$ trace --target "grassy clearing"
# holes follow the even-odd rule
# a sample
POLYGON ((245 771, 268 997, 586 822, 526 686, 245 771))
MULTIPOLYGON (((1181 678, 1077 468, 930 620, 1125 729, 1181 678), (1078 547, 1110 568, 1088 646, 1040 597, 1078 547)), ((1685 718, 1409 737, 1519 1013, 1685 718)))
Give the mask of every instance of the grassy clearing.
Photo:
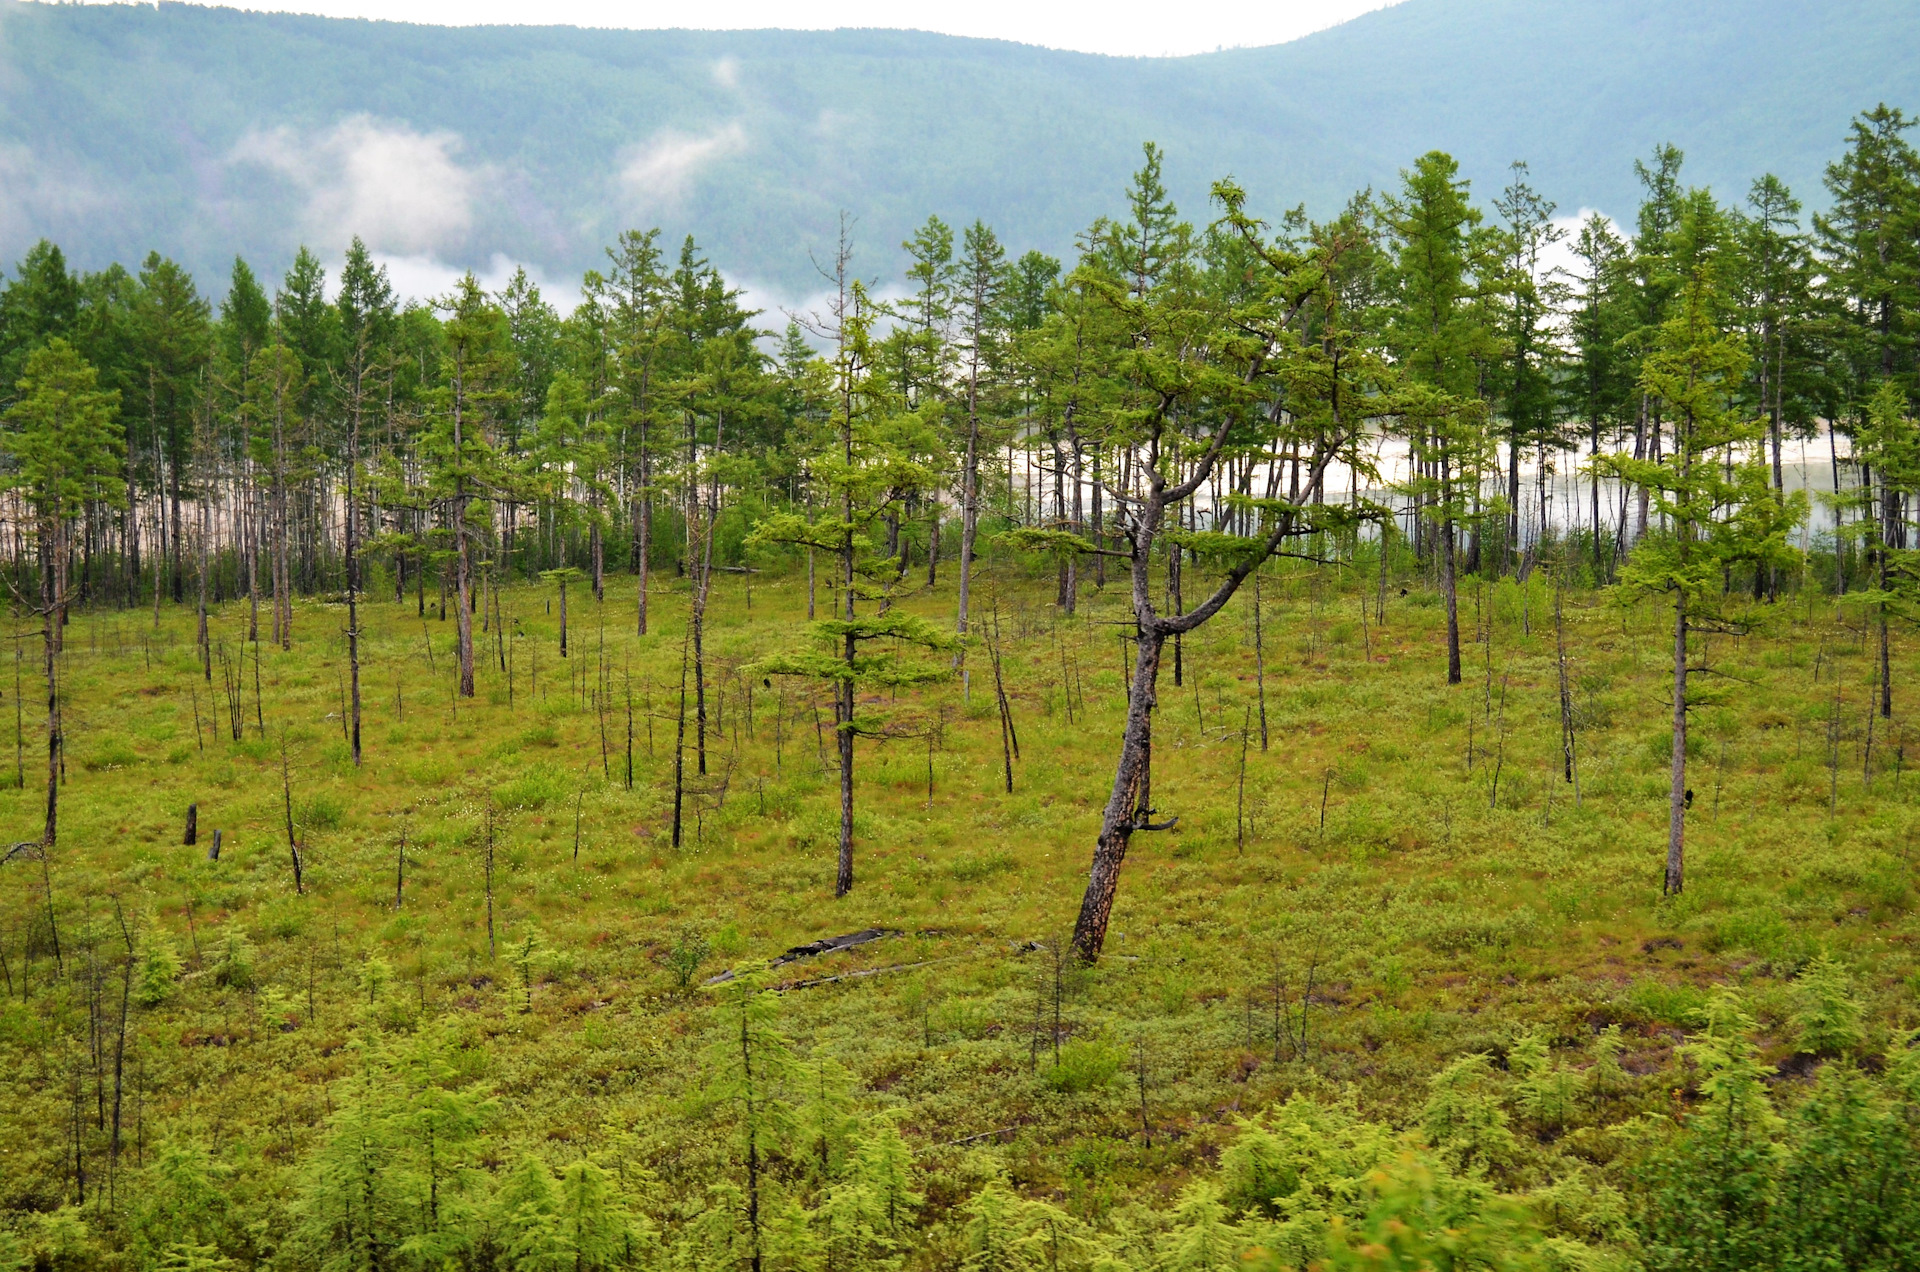
MULTIPOLYGON (((212 684, 201 675, 186 612, 77 615, 65 659, 70 761, 51 885, 64 977, 57 977, 39 866, 16 861, 0 873, 0 939, 6 953, 4 1205, 19 1214, 73 1202, 76 1138, 98 1212, 105 1171, 98 1078, 110 1085, 123 915, 142 953, 125 1062, 126 1172, 149 1166, 160 1145, 190 1140, 225 1155, 262 1223, 281 1213, 368 1040, 445 1030, 460 1073, 498 1102, 483 1168, 532 1149, 558 1165, 589 1152, 653 1172, 633 1201, 670 1232, 734 1166, 725 1113, 698 1097, 713 1075, 706 1048, 725 1021, 714 995, 677 989, 676 957, 693 983, 811 940, 878 926, 900 934, 776 969, 781 1023, 801 1057, 844 1065, 861 1111, 896 1111, 929 1202, 928 1266, 959 1247, 963 1202, 995 1176, 1092 1224, 1137 1202, 1166 1207, 1236 1139, 1236 1119, 1304 1093, 1396 1126, 1432 1125, 1432 1080, 1458 1058, 1485 1052, 1499 1072, 1530 1035, 1578 1093, 1494 1168, 1502 1187, 1526 1191, 1621 1160, 1620 1121, 1694 1098, 1675 1049, 1718 983, 1741 984, 1784 1092, 1810 1071, 1795 1025, 1797 974, 1823 952, 1848 966, 1875 1055, 1914 1017, 1913 814, 1906 725, 1869 716, 1873 661, 1859 620, 1808 597, 1757 609, 1753 635, 1712 637, 1703 655, 1725 690, 1696 726, 1688 891, 1662 901, 1666 747, 1664 613, 1570 592, 1563 607, 1578 723, 1579 799, 1562 779, 1552 591, 1500 582, 1462 595, 1468 683, 1444 686, 1443 610, 1422 586, 1391 587, 1379 622, 1372 576, 1274 570, 1262 586, 1269 747, 1259 747, 1252 615, 1243 600, 1182 647, 1183 684, 1161 683, 1155 804, 1179 826, 1134 840, 1104 962, 1087 972, 1054 959, 1077 907, 1124 709, 1121 608, 1090 593, 1072 618, 1054 613, 1049 582, 999 565, 988 579, 1021 754, 1007 795, 990 674, 878 703, 909 737, 859 745, 856 889, 832 901, 836 808, 826 696, 758 680, 751 661, 792 643, 805 612, 805 577, 720 576, 710 612, 709 775, 691 778, 686 846, 667 843, 684 590, 662 589, 655 635, 633 638, 631 582, 572 605, 571 658, 559 659, 550 586, 505 592, 511 642, 486 631, 479 700, 453 698, 452 623, 387 601, 365 607, 366 765, 353 769, 341 731, 342 608, 300 605, 291 653, 260 647, 258 720, 244 605, 219 610, 212 684), (284 739, 308 895, 294 896, 279 765, 284 739), (199 804, 200 846, 180 844, 187 804, 199 804), (487 929, 488 824, 492 826, 493 950, 487 929), (624 789, 630 684, 635 786, 624 789), (230 712, 222 654, 243 687, 230 712), (511 643, 512 697, 497 652, 511 643), (394 904, 404 834, 404 903, 394 904)), ((0 794, 9 839, 38 833, 32 667, 25 668, 25 785, 0 794)), ((946 587, 911 602, 930 619, 951 616, 946 587)), ((1896 658, 1897 706, 1915 662, 1896 658)))

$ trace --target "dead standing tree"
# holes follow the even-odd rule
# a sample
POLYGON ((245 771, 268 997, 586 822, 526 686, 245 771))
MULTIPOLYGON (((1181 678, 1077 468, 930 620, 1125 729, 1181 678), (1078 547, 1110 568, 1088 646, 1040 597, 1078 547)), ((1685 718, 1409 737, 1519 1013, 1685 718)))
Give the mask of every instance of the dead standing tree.
POLYGON ((1367 423, 1388 404, 1378 392, 1385 370, 1358 346, 1345 323, 1340 273, 1345 256, 1362 241, 1360 231, 1343 223, 1316 232, 1301 246, 1266 241, 1264 226, 1243 215, 1243 192, 1227 181, 1213 191, 1225 211, 1222 223, 1244 250, 1245 281, 1231 291, 1200 276, 1190 229, 1176 225, 1158 181, 1157 153, 1151 150, 1131 194, 1136 219, 1114 230, 1111 258, 1127 264, 1110 272, 1094 264, 1092 284, 1119 315, 1127 344, 1115 354, 1123 384, 1110 435, 1117 452, 1108 470, 1121 476, 1106 492, 1116 507, 1123 550, 1104 549, 1057 531, 1015 531, 1007 538, 1033 546, 1111 555, 1128 562, 1136 645, 1121 749, 1072 942, 1082 960, 1093 961, 1101 952, 1130 838, 1136 831, 1168 829, 1175 819, 1155 823, 1151 790, 1152 726, 1163 646, 1215 617, 1259 564, 1275 556, 1299 556, 1287 545, 1382 514, 1362 501, 1333 505, 1233 496, 1250 515, 1221 521, 1251 525, 1249 533, 1183 530, 1189 503, 1204 492, 1228 453, 1289 451, 1301 459, 1301 490, 1315 491, 1335 459, 1366 469, 1358 444, 1367 423), (1200 603, 1175 615, 1161 614, 1154 604, 1156 551, 1207 555, 1224 567, 1224 576, 1200 603))

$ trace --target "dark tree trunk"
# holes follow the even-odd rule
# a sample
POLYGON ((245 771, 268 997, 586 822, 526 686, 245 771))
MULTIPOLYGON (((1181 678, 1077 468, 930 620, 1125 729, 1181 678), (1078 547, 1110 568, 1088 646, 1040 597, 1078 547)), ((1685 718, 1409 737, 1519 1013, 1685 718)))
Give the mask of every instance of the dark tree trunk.
POLYGON ((1681 893, 1684 883, 1684 832, 1686 776, 1686 748, 1687 641, 1688 625, 1686 592, 1681 588, 1675 594, 1672 745, 1669 823, 1669 837, 1663 891, 1667 896, 1681 893))
POLYGON ((1103 947, 1120 875, 1132 833, 1148 821, 1151 810, 1152 717, 1157 704, 1156 687, 1164 636, 1144 633, 1137 640, 1137 651, 1119 762, 1105 809, 1088 884, 1074 930, 1073 943, 1081 958, 1092 962, 1103 947))

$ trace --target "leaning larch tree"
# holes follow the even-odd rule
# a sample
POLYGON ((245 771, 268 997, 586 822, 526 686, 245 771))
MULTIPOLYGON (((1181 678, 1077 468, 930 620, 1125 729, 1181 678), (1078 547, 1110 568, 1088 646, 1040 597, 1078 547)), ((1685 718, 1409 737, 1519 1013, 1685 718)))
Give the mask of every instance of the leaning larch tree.
POLYGON ((1336 460, 1366 467, 1360 448, 1367 421, 1384 412, 1383 367, 1357 343, 1344 313, 1346 260, 1366 245, 1364 230, 1351 220, 1317 228, 1297 242, 1267 238, 1266 227, 1243 213, 1244 193, 1230 181, 1216 184, 1213 197, 1225 209, 1203 267, 1190 228, 1177 224, 1158 177, 1158 152, 1149 146, 1147 164, 1134 180, 1131 221, 1102 227, 1102 243, 1079 267, 1119 320, 1117 405, 1106 423, 1121 548, 1100 548, 1059 531, 1024 531, 1008 537, 1034 547, 1104 553, 1127 561, 1136 651, 1121 749, 1073 939, 1080 958, 1092 962, 1101 953, 1130 839, 1137 831, 1166 829, 1174 819, 1156 823, 1151 790, 1153 716, 1163 647, 1215 617, 1255 569, 1274 556, 1301 556, 1301 539, 1349 528, 1378 511, 1362 503, 1320 504, 1229 493, 1219 480, 1230 465, 1299 463, 1297 491, 1313 492, 1336 460), (1174 550, 1217 562, 1222 572, 1211 593, 1190 609, 1167 615, 1156 604, 1156 572, 1174 550))

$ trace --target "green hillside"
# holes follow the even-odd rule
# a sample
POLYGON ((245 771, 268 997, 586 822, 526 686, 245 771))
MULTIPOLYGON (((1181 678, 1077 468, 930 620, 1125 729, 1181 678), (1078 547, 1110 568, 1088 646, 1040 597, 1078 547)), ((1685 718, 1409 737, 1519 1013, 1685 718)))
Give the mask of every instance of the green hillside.
POLYGON ((1893 0, 1810 6, 1774 1, 1677 6, 1638 1, 1413 0, 1287 45, 1176 59, 1118 59, 909 32, 614 32, 556 28, 433 28, 186 7, 6 5, 0 12, 0 258, 13 259, 39 235, 54 236, 90 267, 160 249, 214 279, 235 247, 277 273, 303 238, 334 254, 347 233, 364 232, 378 251, 483 267, 498 253, 564 279, 599 261, 601 246, 629 224, 697 228, 718 262, 738 276, 802 293, 843 209, 855 217, 868 272, 894 273, 894 245, 931 211, 954 221, 988 218, 1011 243, 1061 252, 1122 184, 1145 138, 1168 147, 1173 193, 1196 213, 1211 179, 1231 171, 1269 211, 1301 201, 1324 210, 1361 185, 1383 183, 1426 148, 1450 149, 1484 188, 1520 157, 1561 207, 1626 208, 1634 196, 1632 159, 1668 139, 1687 150, 1691 178, 1732 194, 1769 169, 1809 197, 1852 112, 1880 100, 1920 103, 1920 14, 1893 0))

